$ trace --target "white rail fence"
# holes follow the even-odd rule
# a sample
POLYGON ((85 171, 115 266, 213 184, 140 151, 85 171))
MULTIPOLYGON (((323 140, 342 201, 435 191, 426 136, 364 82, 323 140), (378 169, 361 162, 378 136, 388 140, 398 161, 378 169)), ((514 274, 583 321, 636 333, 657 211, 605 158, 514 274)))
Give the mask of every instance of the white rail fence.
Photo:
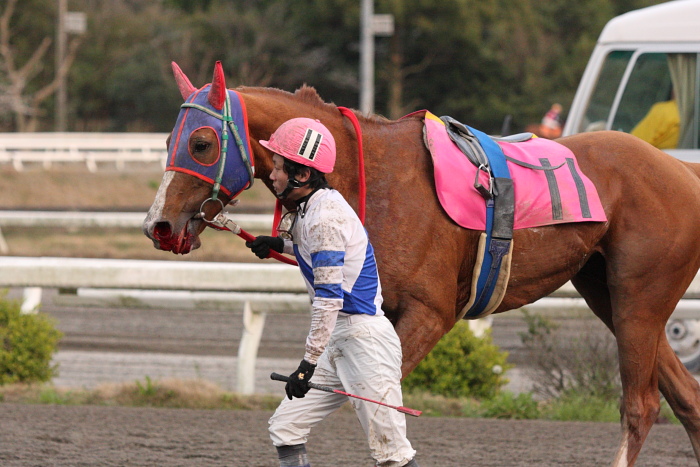
MULTIPOLYGON (((267 313, 309 313, 309 299, 304 283, 296 267, 280 264, 217 263, 205 262, 125 260, 104 259, 32 257, 0 257, 0 287, 12 287, 25 288, 24 312, 31 312, 41 301, 42 288, 83 289, 109 289, 117 301, 121 297, 129 297, 134 305, 141 295, 133 291, 171 291, 210 292, 206 299, 224 302, 233 309, 243 309, 243 330, 238 352, 238 392, 245 394, 253 394, 256 359, 267 313)), ((569 282, 551 295, 529 306, 539 312, 568 313, 588 308, 569 282)), ((674 314, 675 319, 697 319, 700 314, 700 280, 700 274, 694 280, 674 314)))
POLYGON ((47 169, 55 163, 84 163, 91 172, 97 171, 99 163, 114 163, 119 170, 123 170, 128 162, 151 163, 159 163, 164 167, 167 158, 166 141, 168 133, 102 133, 58 132, 56 133, 0 133, 0 164, 12 164, 16 171, 22 171, 28 163, 40 164, 47 169))
POLYGON ((243 309, 243 330, 238 352, 238 392, 251 395, 254 391, 255 363, 267 313, 309 312, 309 298, 303 280, 296 267, 280 264, 261 264, 94 259, 90 258, 12 257, 0 257, 0 287, 25 287, 23 312, 34 311, 41 302, 42 288, 81 289, 112 289, 119 296, 129 296, 131 304, 139 296, 132 291, 180 291, 211 292, 206 299, 228 302, 232 309, 243 309))
MULTIPOLYGON (((147 213, 131 212, 91 212, 69 211, 0 211, 0 254, 7 255, 11 254, 10 248, 2 232, 2 228, 34 228, 39 227, 62 228, 129 228, 140 229, 147 213)), ((250 232, 270 232, 272 227, 272 215, 264 214, 235 214, 235 222, 243 229, 250 232)))
MULTIPOLYGON (((38 227, 81 228, 102 227, 133 228, 140 229, 146 216, 146 212, 96 212, 74 211, 4 211, 0 210, 0 227, 25 227, 29 228, 38 227)), ((270 231, 272 226, 272 214, 234 214, 230 217, 245 230, 256 231, 270 231)))

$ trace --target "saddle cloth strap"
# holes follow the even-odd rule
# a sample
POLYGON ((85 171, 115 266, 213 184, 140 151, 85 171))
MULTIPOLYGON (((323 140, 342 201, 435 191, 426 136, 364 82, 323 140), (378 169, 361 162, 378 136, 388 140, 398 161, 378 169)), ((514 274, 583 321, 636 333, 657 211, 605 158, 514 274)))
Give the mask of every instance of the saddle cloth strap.
POLYGON ((480 163, 480 169, 484 168, 489 172, 492 186, 488 187, 491 196, 485 196, 486 208, 486 228, 483 249, 481 249, 477 261, 480 265, 479 270, 475 268, 473 280, 475 285, 470 296, 470 303, 462 317, 470 319, 484 316, 494 310, 502 300, 507 285, 512 247, 514 216, 514 195, 513 184, 506 161, 506 157, 499 145, 484 133, 455 121, 455 119, 440 117, 446 123, 451 139, 455 140, 456 134, 468 135, 463 138, 471 141, 466 145, 478 155, 474 158, 480 163), (496 303, 494 308, 494 293, 499 283, 499 291, 496 295, 496 303), (482 155, 488 159, 487 163, 483 163, 482 155), (459 131, 452 131, 455 127, 459 131))
POLYGON ((489 298, 481 308, 481 312, 477 313, 473 310, 477 299, 480 295, 478 291, 478 281, 481 274, 483 274, 483 260, 485 256, 486 242, 487 234, 484 232, 480 234, 477 252, 477 260, 474 265, 472 282, 469 301, 457 315, 457 319, 475 319, 482 318, 489 315, 495 311, 501 303, 505 295, 510 275, 512 258, 513 242, 509 242, 509 248, 506 254, 502 256, 500 263, 500 269, 489 298))

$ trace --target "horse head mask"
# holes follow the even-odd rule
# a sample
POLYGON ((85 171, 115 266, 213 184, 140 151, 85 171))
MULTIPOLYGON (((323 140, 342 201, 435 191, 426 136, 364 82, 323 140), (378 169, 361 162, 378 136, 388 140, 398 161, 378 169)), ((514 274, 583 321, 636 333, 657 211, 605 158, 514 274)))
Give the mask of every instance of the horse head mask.
POLYGON ((182 106, 172 134, 172 139, 169 149, 167 170, 178 171, 192 175, 213 185, 212 199, 217 199, 219 188, 231 199, 245 188, 249 188, 253 183, 254 170, 247 128, 247 119, 244 102, 236 91, 227 90, 221 63, 217 60, 212 83, 199 89, 195 88, 176 63, 172 63, 173 70, 178 86, 185 102, 182 106), (191 150, 190 143, 196 131, 205 128, 213 129, 218 137, 219 152, 216 160, 202 160, 191 150), (184 135, 185 141, 181 141, 184 135))
POLYGON ((238 195, 243 190, 253 185, 254 170, 244 101, 236 91, 227 89, 221 62, 216 63, 212 82, 198 89, 194 87, 178 65, 173 62, 172 67, 178 87, 184 100, 168 144, 168 160, 165 174, 154 203, 144 222, 144 231, 153 241, 157 248, 184 254, 200 246, 198 236, 206 226, 202 217, 210 219, 223 209, 224 204, 238 195), (198 179, 202 196, 197 200, 191 200, 187 203, 173 203, 169 198, 178 196, 180 184, 184 185, 183 177, 192 181, 191 177, 198 179), (163 212, 177 205, 181 206, 181 212, 163 212))

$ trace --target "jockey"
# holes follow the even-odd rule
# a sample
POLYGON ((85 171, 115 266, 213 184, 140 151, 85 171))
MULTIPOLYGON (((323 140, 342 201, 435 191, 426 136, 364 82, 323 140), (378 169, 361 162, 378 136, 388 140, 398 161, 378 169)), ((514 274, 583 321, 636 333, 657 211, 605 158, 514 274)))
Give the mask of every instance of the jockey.
MULTIPOLYGON (((245 244, 258 256, 265 259, 271 250, 295 255, 312 300, 311 324, 305 347, 305 353, 297 370, 292 373, 285 389, 287 395, 269 421, 271 439, 277 449, 281 467, 309 466, 305 446, 310 430, 344 403, 349 397, 333 393, 309 390, 308 380, 336 389, 355 391, 358 395, 396 406, 402 406, 401 379, 402 352, 399 338, 381 307, 383 301, 373 248, 359 218, 340 193, 329 186, 324 175, 333 171, 336 157, 335 141, 328 129, 316 119, 296 118, 284 123, 261 145, 273 152, 273 167, 270 178, 278 198, 295 201, 297 209, 286 214, 278 229, 279 237, 260 236, 245 244)), ((368 439, 371 454, 378 466, 417 466, 415 451, 406 437, 405 415, 389 408, 352 400, 353 407, 368 439)))

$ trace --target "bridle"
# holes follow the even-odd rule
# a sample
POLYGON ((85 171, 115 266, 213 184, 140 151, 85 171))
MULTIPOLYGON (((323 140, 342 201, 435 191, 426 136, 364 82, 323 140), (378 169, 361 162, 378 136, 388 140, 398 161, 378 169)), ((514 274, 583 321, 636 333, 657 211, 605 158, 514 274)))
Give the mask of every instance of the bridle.
POLYGON ((204 207, 209 201, 218 202, 221 206, 222 211, 225 205, 218 197, 225 168, 228 147, 229 133, 229 128, 233 135, 243 162, 247 170, 249 179, 247 184, 243 189, 249 189, 253 186, 255 170, 251 155, 247 151, 231 113, 230 95, 227 90, 222 113, 218 113, 204 106, 198 104, 185 102, 181 106, 181 108, 193 108, 204 112, 213 117, 222 121, 221 137, 222 141, 216 176, 212 190, 211 197, 203 201, 200 207, 199 218, 210 224, 214 221, 214 218, 207 220, 204 214, 204 207))

